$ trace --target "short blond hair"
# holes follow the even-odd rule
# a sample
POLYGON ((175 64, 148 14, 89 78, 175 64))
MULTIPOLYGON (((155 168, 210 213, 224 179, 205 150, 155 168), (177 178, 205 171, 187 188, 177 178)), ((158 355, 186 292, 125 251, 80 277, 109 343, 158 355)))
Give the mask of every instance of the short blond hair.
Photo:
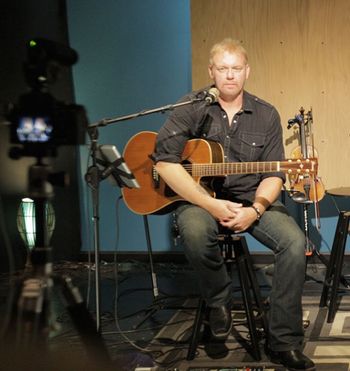
POLYGON ((212 66, 213 64, 213 59, 215 55, 221 52, 225 52, 225 51, 233 53, 239 53, 243 55, 246 63, 248 63, 248 57, 246 49, 244 48, 242 44, 239 40, 235 40, 231 38, 226 38, 219 42, 213 45, 210 51, 209 58, 209 65, 212 66))

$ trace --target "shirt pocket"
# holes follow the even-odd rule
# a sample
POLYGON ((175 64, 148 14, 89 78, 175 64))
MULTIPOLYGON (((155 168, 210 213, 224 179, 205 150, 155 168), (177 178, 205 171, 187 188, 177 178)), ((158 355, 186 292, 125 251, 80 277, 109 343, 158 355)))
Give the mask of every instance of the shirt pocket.
POLYGON ((222 128, 221 127, 216 125, 212 125, 209 130, 205 138, 205 139, 213 141, 220 142, 222 141, 222 137, 224 136, 224 132, 222 128))
POLYGON ((254 133, 242 132, 240 135, 240 153, 241 161, 245 161, 254 162, 260 159, 265 147, 266 135, 254 133))

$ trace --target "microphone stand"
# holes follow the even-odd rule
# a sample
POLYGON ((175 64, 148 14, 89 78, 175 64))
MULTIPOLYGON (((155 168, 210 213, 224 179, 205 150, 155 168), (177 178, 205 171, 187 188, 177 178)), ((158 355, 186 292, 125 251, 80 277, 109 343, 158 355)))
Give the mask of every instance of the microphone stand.
MULTIPOLYGON (((90 153, 92 160, 92 164, 85 175, 85 179, 91 188, 93 207, 93 240, 94 250, 95 272, 95 295, 96 317, 96 322, 97 332, 100 332, 101 316, 100 310, 101 306, 100 281, 100 244, 99 221, 99 184, 101 180, 101 172, 97 165, 98 137, 98 128, 122 121, 124 121, 151 114, 160 112, 162 113, 182 106, 205 101, 207 105, 213 103, 216 98, 212 98, 208 93, 204 91, 192 99, 174 104, 170 104, 156 108, 150 109, 127 115, 111 118, 105 118, 88 126, 87 131, 91 141, 90 148, 90 153)), ((154 295, 158 295, 158 290, 156 286, 155 274, 153 269, 152 250, 149 235, 147 216, 144 216, 144 223, 151 270, 153 291, 154 295)))

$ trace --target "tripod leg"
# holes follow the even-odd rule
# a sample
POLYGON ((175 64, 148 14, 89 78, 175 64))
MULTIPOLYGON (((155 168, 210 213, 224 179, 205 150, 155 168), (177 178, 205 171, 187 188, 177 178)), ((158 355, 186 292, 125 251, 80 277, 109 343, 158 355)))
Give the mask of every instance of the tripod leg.
POLYGON ((66 276, 64 277, 54 278, 62 287, 62 293, 66 301, 66 305, 72 320, 78 332, 81 336, 82 341, 86 347, 88 356, 99 366, 106 365, 108 364, 110 360, 108 352, 101 335, 96 329, 96 324, 89 311, 88 311, 77 287, 73 285, 72 280, 66 276))

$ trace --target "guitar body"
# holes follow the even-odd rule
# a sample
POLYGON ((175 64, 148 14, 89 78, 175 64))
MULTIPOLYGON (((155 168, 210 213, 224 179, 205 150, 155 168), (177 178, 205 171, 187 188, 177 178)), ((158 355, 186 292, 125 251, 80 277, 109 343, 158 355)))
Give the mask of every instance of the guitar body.
MULTIPOLYGON (((148 131, 144 131, 137 134, 128 141, 124 150, 123 156, 126 163, 140 185, 140 188, 122 188, 122 192, 124 200, 128 208, 137 214, 143 215, 150 214, 163 214, 169 212, 173 207, 175 202, 183 199, 172 191, 156 173, 153 166, 154 164, 150 157, 154 150, 156 141, 157 133, 148 131)), ((182 164, 190 163, 201 164, 223 162, 223 150, 219 143, 207 141, 202 139, 192 139, 187 142, 182 155, 182 164)), ((207 183, 212 178, 193 177, 195 181, 207 183)))

